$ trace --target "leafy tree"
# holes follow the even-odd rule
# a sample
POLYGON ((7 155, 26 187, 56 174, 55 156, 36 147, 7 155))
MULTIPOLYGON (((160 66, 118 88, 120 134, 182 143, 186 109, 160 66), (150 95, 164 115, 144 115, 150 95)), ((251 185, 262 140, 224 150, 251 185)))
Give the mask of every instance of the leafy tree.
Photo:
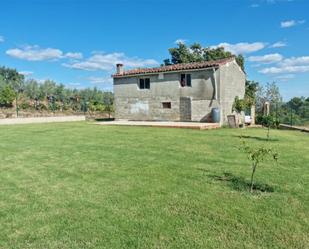
POLYGON ((51 80, 47 80, 41 83, 33 79, 27 80, 14 69, 4 67, 0 67, 0 91, 2 99, 0 105, 4 106, 12 106, 13 103, 12 96, 14 96, 16 101, 16 110, 18 115, 19 106, 18 101, 20 97, 22 101, 20 105, 23 109, 29 109, 34 107, 38 110, 46 110, 48 106, 51 111, 57 110, 71 110, 78 111, 85 110, 85 103, 92 103, 94 107, 97 111, 105 111, 110 113, 113 109, 113 93, 103 91, 96 88, 76 89, 66 88, 63 84, 59 84, 51 80))
POLYGON ((10 85, 7 85, 3 87, 3 88, 0 92, 0 105, 3 106, 8 107, 12 107, 16 95, 14 91, 10 85))
POLYGON ((256 101, 256 95, 258 88, 259 84, 258 82, 246 80, 245 87, 245 100, 248 107, 255 105, 256 101))
POLYGON ((246 106, 246 103, 244 99, 240 99, 237 95, 234 100, 233 107, 232 106, 233 111, 237 111, 235 112, 240 113, 245 110, 246 106))
MULTIPOLYGON (((212 48, 208 47, 204 48, 199 43, 195 43, 188 47, 185 43, 178 43, 176 47, 168 49, 171 56, 170 60, 169 58, 164 60, 164 65, 167 65, 183 63, 197 62, 215 60, 222 59, 234 56, 231 52, 225 51, 224 47, 212 48)), ((244 56, 240 55, 235 56, 237 64, 242 68, 244 72, 244 56)))

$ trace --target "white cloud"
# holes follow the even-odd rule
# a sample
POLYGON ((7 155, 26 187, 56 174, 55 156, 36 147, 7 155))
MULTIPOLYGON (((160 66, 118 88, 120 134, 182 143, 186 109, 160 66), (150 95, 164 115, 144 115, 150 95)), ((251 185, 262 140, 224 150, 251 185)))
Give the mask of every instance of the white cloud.
POLYGON ((257 42, 251 43, 244 42, 233 44, 228 43, 224 42, 225 43, 221 43, 215 46, 211 46, 211 48, 224 47, 226 51, 228 51, 234 54, 245 54, 255 52, 265 48, 266 44, 266 43, 261 42, 257 42))
POLYGON ((265 68, 259 71, 260 73, 267 74, 273 74, 290 73, 300 73, 309 72, 309 65, 304 65, 306 66, 281 66, 275 67, 265 68))
POLYGON ((176 39, 174 43, 177 44, 184 44, 188 41, 185 39, 177 39, 177 41, 176 39))
POLYGON ((0 36, 0 42, 4 42, 5 40, 3 36, 0 36))
POLYGON ((274 54, 269 54, 261 56, 250 56, 248 59, 248 61, 252 62, 265 63, 267 64, 274 63, 282 61, 283 57, 281 54, 276 53, 274 54))
POLYGON ((7 49, 6 54, 12 57, 25 60, 32 61, 56 60, 58 59, 67 58, 75 59, 79 59, 83 58, 81 53, 77 53, 69 52, 65 54, 60 49, 50 48, 41 48, 37 45, 33 45, 35 46, 25 46, 21 48, 7 49))
POLYGON ((37 61, 50 60, 59 59, 63 57, 63 53, 61 50, 52 48, 44 48, 46 49, 40 48, 41 47, 34 45, 36 46, 26 46, 22 48, 16 48, 7 50, 6 53, 7 55, 20 59, 31 61, 37 61))
POLYGON ((287 21, 282 21, 281 24, 281 28, 289 28, 300 24, 304 24, 305 22, 305 20, 297 20, 299 21, 293 20, 285 20, 287 21))
POLYGON ((65 54, 66 59, 67 58, 74 59, 81 59, 83 58, 83 54, 78 52, 69 52, 65 54))
POLYGON ((93 84, 112 84, 113 81, 111 77, 89 77, 88 80, 93 84))
POLYGON ((112 71, 117 63, 122 63, 126 67, 142 67, 156 65, 160 64, 155 60, 151 59, 142 59, 135 57, 128 57, 123 53, 119 53, 115 52, 117 53, 108 53, 110 54, 102 53, 98 53, 94 54, 90 57, 87 59, 83 61, 79 61, 72 63, 64 63, 63 66, 71 68, 76 69, 91 71, 101 70, 108 71, 112 71))
POLYGON ((271 45, 270 48, 279 48, 287 46, 286 42, 278 41, 280 42, 277 42, 271 45))
POLYGON ((20 71, 19 74, 21 74, 25 76, 25 77, 33 75, 33 72, 31 71, 20 71))
POLYGON ((277 63, 276 66, 272 67, 265 68, 259 71, 260 73, 267 74, 283 74, 296 73, 300 73, 309 72, 309 56, 302 56, 300 57, 293 57, 284 59, 277 63))
POLYGON ((259 4, 251 4, 250 7, 252 8, 256 8, 260 6, 259 4))
POLYGON ((309 66, 309 56, 303 56, 299 57, 293 57, 285 59, 281 64, 283 66, 288 66, 303 65, 305 64, 306 65, 308 64, 309 66))

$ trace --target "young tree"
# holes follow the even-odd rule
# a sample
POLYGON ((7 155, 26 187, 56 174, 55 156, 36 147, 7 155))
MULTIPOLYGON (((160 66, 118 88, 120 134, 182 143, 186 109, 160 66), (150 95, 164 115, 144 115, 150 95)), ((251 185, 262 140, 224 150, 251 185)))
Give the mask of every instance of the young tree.
POLYGON ((274 149, 270 148, 265 148, 265 146, 255 147, 251 147, 247 145, 245 141, 242 141, 243 143, 241 148, 240 149, 244 151, 247 154, 248 158, 251 162, 252 171, 251 173, 250 188, 250 192, 253 192, 254 184, 254 177, 257 167, 265 160, 269 157, 275 161, 277 162, 278 160, 278 154, 274 149))

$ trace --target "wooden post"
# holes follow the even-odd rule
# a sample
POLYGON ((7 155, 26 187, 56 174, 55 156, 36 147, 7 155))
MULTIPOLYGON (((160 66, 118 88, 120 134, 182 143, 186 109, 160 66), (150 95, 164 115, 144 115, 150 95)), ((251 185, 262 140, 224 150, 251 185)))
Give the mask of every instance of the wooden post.
POLYGON ((264 116, 268 116, 270 113, 270 103, 266 101, 264 104, 263 108, 264 110, 263 109, 264 113, 264 116))

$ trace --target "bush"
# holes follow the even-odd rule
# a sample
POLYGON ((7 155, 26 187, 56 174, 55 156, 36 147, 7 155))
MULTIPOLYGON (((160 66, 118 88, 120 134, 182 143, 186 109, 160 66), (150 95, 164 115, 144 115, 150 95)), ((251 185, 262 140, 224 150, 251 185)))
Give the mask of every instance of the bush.
POLYGON ((14 91, 11 86, 7 85, 0 91, 0 106, 8 107, 12 107, 15 99, 16 95, 14 91))
POLYGON ((19 107, 24 110, 32 109, 32 106, 27 102, 22 102, 23 103, 19 104, 19 107))
POLYGON ((247 105, 246 106, 246 101, 243 99, 239 99, 239 98, 237 95, 234 100, 233 107, 232 109, 238 113, 240 113, 245 110, 247 105))

